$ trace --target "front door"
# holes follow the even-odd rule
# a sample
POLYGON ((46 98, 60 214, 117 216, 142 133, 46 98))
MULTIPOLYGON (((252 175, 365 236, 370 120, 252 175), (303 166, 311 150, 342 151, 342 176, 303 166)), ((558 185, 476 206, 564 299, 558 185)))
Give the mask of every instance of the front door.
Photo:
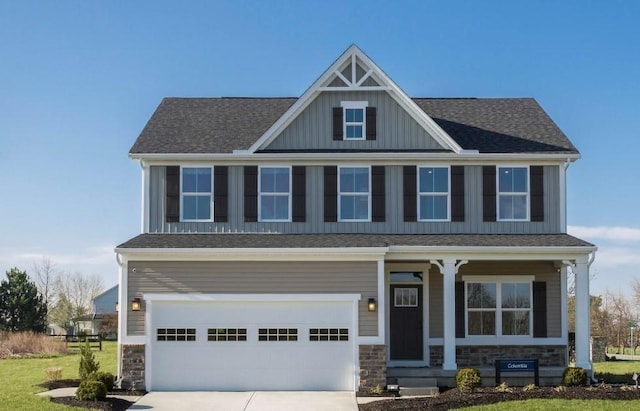
POLYGON ((390 285, 390 360, 423 361, 423 330, 422 285, 390 285))

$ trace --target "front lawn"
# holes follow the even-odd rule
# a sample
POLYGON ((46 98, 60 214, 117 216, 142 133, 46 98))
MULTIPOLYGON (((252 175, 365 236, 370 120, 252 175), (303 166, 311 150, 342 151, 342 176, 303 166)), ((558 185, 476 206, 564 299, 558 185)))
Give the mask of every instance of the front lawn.
POLYGON ((546 400, 536 399, 537 400, 515 401, 503 402, 495 404, 461 408, 466 411, 510 411, 514 410, 533 411, 561 410, 572 411, 596 410, 601 411, 617 411, 638 410, 638 400, 630 400, 626 401, 622 400, 611 401, 607 400, 583 400, 551 399, 546 400))
POLYGON ((640 361, 607 361, 605 362, 594 363, 594 376, 598 381, 603 380, 607 383, 614 384, 612 383, 633 384, 632 375, 636 373, 640 374, 640 361))
MULTIPOLYGON (((34 394, 38 392, 45 391, 45 389, 36 385, 45 382, 44 370, 49 367, 63 367, 63 379, 78 379, 79 356, 76 352, 72 354, 48 358, 5 359, 0 361, 0 380, 2 384, 0 391, 0 410, 65 410, 76 409, 51 403, 47 397, 42 398, 34 394)), ((103 351, 94 351, 96 358, 100 363, 100 370, 115 374, 117 367, 117 342, 107 341, 103 343, 103 351)))

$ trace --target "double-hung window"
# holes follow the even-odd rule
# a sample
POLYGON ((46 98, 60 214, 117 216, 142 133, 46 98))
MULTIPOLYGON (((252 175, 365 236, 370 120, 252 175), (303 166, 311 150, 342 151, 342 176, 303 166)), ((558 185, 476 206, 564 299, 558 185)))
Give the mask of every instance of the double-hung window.
POLYGON ((339 182, 338 186, 339 200, 339 221, 369 221, 371 205, 370 196, 370 167, 339 167, 339 182))
POLYGON ((212 221, 212 192, 213 188, 212 167, 182 167, 181 172, 181 221, 189 222, 200 221, 212 221))
POLYGON ((498 167, 497 177, 498 181, 498 191, 497 195, 498 209, 498 220, 503 221, 527 221, 529 218, 529 178, 528 167, 498 167))
POLYGON ((532 282, 516 280, 498 280, 494 281, 488 280, 471 280, 466 282, 467 335, 472 336, 532 336, 532 282))
POLYGON ((344 127, 343 134, 345 140, 364 140, 366 136, 366 130, 365 111, 367 106, 367 102, 348 101, 350 102, 342 102, 342 106, 344 111, 344 127))
POLYGON ((291 221, 291 167, 260 167, 259 179, 259 208, 260 212, 259 221, 291 221))
POLYGON ((418 167, 418 199, 419 221, 449 221, 450 197, 450 188, 449 167, 418 167))

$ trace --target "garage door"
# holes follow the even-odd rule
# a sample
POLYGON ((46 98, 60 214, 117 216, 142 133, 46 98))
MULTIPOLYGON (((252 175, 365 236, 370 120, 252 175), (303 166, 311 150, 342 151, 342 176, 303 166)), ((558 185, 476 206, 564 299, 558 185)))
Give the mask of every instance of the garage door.
POLYGON ((355 390, 355 323, 357 305, 355 301, 263 301, 251 300, 247 301, 155 301, 148 305, 151 320, 149 329, 150 351, 147 357, 148 389, 159 391, 166 390, 355 390))

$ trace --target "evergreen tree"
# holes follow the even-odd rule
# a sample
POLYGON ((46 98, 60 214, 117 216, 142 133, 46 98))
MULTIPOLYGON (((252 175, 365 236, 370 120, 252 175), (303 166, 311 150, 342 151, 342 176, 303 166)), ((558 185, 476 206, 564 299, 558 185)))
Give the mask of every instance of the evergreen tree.
POLYGON ((45 332, 47 325, 47 307, 34 282, 30 281, 29 277, 25 271, 21 271, 13 267, 10 271, 6 272, 7 279, 0 282, 0 330, 7 331, 22 331, 45 332))

